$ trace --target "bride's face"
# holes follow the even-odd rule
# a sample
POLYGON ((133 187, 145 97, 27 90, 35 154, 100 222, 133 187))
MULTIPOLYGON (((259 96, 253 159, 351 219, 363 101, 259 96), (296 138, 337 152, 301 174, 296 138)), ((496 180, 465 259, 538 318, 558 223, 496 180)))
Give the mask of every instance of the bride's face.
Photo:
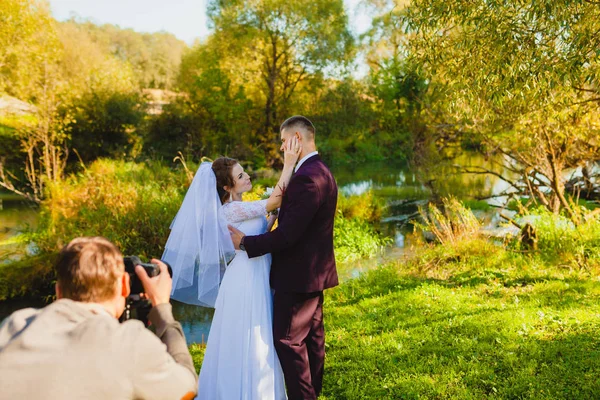
POLYGON ((238 164, 236 164, 231 171, 234 183, 233 192, 239 194, 246 192, 252 189, 252 184, 249 176, 244 170, 242 166, 238 164))

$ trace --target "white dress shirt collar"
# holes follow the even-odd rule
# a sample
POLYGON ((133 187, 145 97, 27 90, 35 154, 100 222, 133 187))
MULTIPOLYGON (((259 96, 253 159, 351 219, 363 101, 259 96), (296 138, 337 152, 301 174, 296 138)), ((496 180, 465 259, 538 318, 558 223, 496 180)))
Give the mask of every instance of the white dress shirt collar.
POLYGON ((303 157, 297 164, 294 170, 294 173, 298 171, 298 170, 305 161, 311 157, 318 154, 318 151, 313 151, 315 152, 312 152, 303 157))

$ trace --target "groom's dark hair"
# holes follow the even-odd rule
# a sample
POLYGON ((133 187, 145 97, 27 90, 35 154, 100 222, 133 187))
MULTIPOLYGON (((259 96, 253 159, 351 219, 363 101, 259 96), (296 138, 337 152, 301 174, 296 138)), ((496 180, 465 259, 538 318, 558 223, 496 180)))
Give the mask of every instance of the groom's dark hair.
POLYGON ((289 129, 300 128, 310 133, 313 139, 316 132, 316 130, 313 124, 309 119, 305 117, 300 115, 296 115, 289 118, 283 122, 280 128, 280 132, 285 129, 289 129))

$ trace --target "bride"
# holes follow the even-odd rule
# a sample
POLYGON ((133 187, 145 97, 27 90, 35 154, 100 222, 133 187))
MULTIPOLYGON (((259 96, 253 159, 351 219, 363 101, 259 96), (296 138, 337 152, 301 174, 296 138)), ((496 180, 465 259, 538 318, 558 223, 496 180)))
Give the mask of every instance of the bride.
POLYGON ((171 226, 171 232, 162 258, 173 267, 173 285, 172 298, 186 303, 216 308, 214 314, 199 379, 198 400, 286 399, 283 374, 273 343, 272 326, 272 296, 269 284, 271 254, 249 259, 245 251, 235 251, 226 225, 232 225, 249 235, 259 235, 271 229, 276 218, 265 219, 266 214, 277 209, 281 204, 284 190, 289 182, 300 153, 300 146, 295 139, 284 144, 284 166, 279 182, 267 200, 242 202, 242 195, 253 187, 248 175, 236 160, 224 157, 218 158, 212 163, 202 163, 171 226))

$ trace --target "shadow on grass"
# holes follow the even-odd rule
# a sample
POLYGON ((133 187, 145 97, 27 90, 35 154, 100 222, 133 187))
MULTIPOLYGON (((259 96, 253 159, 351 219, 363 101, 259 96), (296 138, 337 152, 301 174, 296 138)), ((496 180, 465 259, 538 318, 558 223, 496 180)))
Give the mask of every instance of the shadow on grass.
MULTIPOLYGON (((596 333, 600 327, 597 320, 581 325, 546 321, 538 332, 523 333, 511 320, 516 313, 505 309, 503 313, 473 313, 467 321, 451 328, 444 319, 426 320, 423 316, 420 323, 403 325, 396 330, 374 330, 367 335, 352 332, 340 339, 333 337, 329 342, 328 362, 324 392, 327 399, 383 399, 418 398, 461 399, 465 398, 484 399, 489 398, 512 399, 538 398, 551 399, 591 399, 600 397, 600 384, 597 377, 600 373, 600 340, 596 333)), ((411 317, 400 311, 395 318, 401 322, 411 317)))

